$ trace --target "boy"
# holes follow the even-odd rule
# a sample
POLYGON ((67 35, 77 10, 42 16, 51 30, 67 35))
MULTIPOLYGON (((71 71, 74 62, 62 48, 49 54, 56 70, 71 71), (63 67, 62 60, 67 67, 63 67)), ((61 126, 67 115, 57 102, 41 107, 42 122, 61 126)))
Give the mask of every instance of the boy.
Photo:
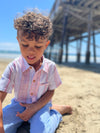
POLYGON ((67 112, 71 112, 71 108, 65 107, 63 108, 63 113, 62 112, 60 108, 56 106, 54 108, 59 110, 57 111, 53 109, 51 111, 50 108, 53 108, 51 103, 51 99, 54 93, 55 88, 57 88, 61 83, 61 81, 54 62, 51 61, 47 59, 43 56, 44 51, 47 47, 49 45, 50 41, 48 40, 50 35, 52 34, 52 24, 49 18, 40 14, 32 12, 28 12, 21 17, 15 19, 14 22, 14 26, 16 30, 17 28, 17 38, 21 52, 21 56, 10 63, 7 67, 4 73, 1 78, 0 83, 0 133, 16 133, 17 128, 20 126, 23 121, 28 121, 30 124, 30 133, 54 133, 59 124, 61 120, 62 115, 61 117, 60 111, 62 114, 67 112), (15 98, 13 98, 10 105, 6 106, 3 110, 3 119, 2 116, 2 103, 7 93, 11 93, 13 88, 14 88, 15 98))

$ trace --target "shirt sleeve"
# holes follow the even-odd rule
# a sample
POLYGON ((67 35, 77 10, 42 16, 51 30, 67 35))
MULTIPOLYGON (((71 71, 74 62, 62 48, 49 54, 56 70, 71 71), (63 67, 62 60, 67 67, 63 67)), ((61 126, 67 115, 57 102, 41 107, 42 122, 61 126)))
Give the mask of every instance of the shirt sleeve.
POLYGON ((62 83, 59 75, 55 64, 50 68, 49 72, 50 70, 49 77, 49 90, 54 90, 55 89, 62 83))
POLYGON ((14 75, 12 63, 10 63, 7 67, 2 75, 1 79, 0 80, 0 91, 7 92, 7 93, 11 93, 14 85, 14 77, 13 73, 14 75))

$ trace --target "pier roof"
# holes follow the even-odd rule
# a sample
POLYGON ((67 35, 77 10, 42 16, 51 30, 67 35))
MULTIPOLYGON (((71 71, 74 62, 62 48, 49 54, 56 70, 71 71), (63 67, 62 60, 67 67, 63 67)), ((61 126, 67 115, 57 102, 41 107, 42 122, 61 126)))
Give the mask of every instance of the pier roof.
POLYGON ((100 0, 55 0, 55 2, 52 8, 50 13, 50 17, 53 23, 54 30, 56 38, 56 42, 57 41, 61 40, 61 35, 63 30, 64 18, 66 15, 67 17, 67 19, 66 32, 68 36, 69 37, 73 37, 74 40, 80 37, 81 34, 86 33, 87 33, 90 27, 92 32, 93 30, 96 33, 100 32, 100 0))

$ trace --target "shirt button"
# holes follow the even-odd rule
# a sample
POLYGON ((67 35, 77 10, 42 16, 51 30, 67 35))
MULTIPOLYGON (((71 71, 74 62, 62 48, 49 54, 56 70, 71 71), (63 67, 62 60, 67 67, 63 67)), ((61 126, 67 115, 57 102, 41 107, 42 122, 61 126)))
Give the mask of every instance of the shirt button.
POLYGON ((32 67, 29 68, 32 69, 32 67))
POLYGON ((33 96, 33 92, 31 92, 30 95, 33 96))
POLYGON ((32 81, 35 82, 35 80, 32 81))

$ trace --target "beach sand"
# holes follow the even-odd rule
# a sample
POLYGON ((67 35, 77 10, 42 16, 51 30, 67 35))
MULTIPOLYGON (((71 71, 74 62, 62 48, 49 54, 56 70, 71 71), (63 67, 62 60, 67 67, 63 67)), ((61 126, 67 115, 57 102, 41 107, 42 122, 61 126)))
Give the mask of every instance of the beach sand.
MULTIPOLYGON (((73 111, 72 115, 64 115, 60 124, 56 132, 57 133, 100 133, 100 64, 94 64, 90 65, 73 63, 66 63, 68 64, 58 65, 57 64, 58 71, 61 77, 62 81, 62 85, 58 88, 56 89, 55 94, 53 98, 53 103, 56 104, 61 104, 61 105, 65 104, 67 105, 71 105, 73 109, 73 111)), ((0 77, 3 72, 9 61, 10 60, 2 61, 4 60, 0 60, 0 77)), ((3 103, 3 107, 8 104, 13 96, 13 92, 12 94, 8 94, 4 102, 3 103)))

